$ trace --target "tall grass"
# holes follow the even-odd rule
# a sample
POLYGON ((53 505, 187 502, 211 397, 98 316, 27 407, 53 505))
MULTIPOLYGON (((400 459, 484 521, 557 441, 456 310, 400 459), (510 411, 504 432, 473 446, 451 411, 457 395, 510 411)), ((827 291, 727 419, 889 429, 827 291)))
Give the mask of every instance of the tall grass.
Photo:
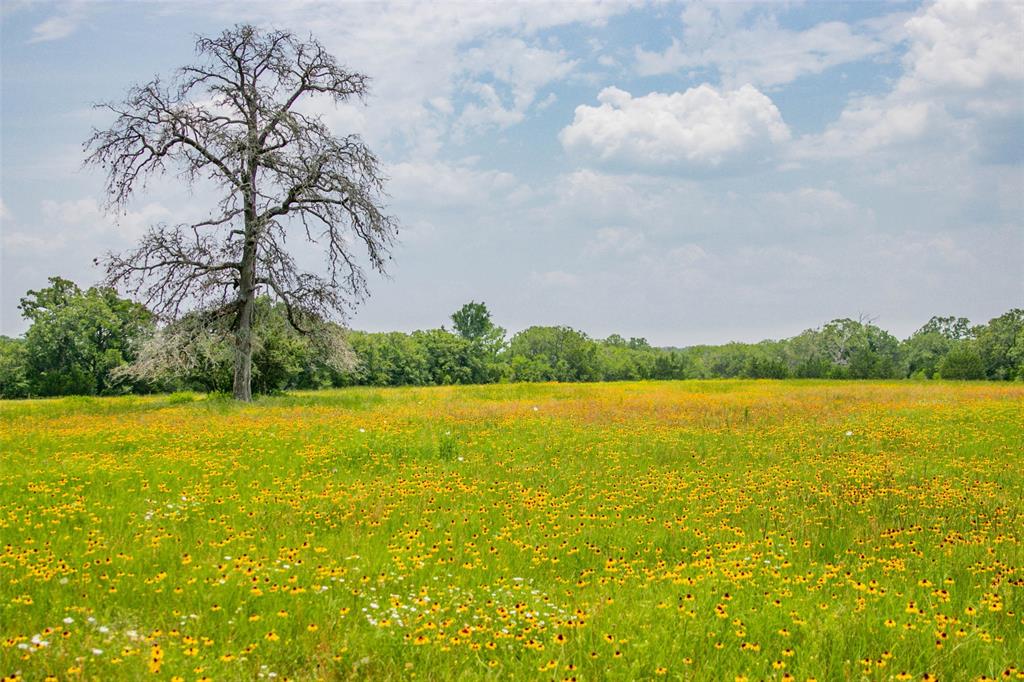
POLYGON ((251 405, 193 395, 0 403, 0 673, 28 679, 521 679, 863 679, 1019 677, 1024 661, 1024 504, 1024 386, 990 384, 723 381, 337 390, 264 398, 251 405))

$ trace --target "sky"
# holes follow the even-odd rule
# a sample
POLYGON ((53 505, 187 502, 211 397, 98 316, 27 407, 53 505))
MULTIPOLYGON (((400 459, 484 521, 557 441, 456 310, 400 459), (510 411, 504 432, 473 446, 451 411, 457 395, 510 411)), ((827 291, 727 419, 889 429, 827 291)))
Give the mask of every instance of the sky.
POLYGON ((385 164, 389 210, 402 225, 387 277, 371 277, 371 297, 348 316, 351 327, 374 331, 437 328, 465 301, 486 301, 496 322, 512 332, 537 324, 565 324, 602 338, 614 332, 672 346, 783 338, 840 317, 866 317, 904 338, 935 314, 965 316, 978 324, 1024 303, 1024 2, 815 2, 743 3, 601 2, 340 3, 287 0, 232 2, 5 2, 0 27, 0 334, 24 333, 17 300, 56 274, 90 286, 102 276, 93 258, 129 248, 150 225, 200 218, 215 196, 208 187, 188 187, 174 173, 153 179, 122 214, 105 213, 102 172, 83 166, 82 142, 111 120, 92 104, 121 99, 129 87, 193 62, 195 39, 243 22, 315 36, 348 68, 372 77, 367 102, 315 108, 337 134, 359 133, 385 164))

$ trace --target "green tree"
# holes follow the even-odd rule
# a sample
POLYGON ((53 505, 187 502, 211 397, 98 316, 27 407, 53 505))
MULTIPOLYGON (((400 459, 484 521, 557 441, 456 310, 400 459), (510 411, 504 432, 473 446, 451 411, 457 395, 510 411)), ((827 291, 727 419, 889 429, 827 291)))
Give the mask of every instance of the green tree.
POLYGON ((644 339, 633 338, 627 341, 617 334, 613 334, 603 341, 598 342, 597 365, 598 379, 606 381, 633 380, 647 379, 653 377, 656 360, 655 352, 644 339))
POLYGON ((872 324, 863 325, 854 350, 850 357, 849 370, 851 377, 865 379, 869 378, 880 379, 898 378, 899 374, 899 359, 900 345, 898 339, 886 331, 872 324))
POLYGON ((705 346, 703 352, 703 365, 706 376, 718 378, 734 378, 743 376, 748 363, 749 355, 747 345, 739 342, 732 342, 719 346, 705 346))
POLYGON ((1024 327, 1017 332, 1014 344, 1007 354, 1008 358, 1016 368, 1016 372, 1013 378, 1018 381, 1024 381, 1024 327))
POLYGON ((773 358, 755 354, 748 359, 744 372, 745 377, 759 379, 784 379, 789 377, 789 370, 785 362, 777 358, 773 358))
POLYGON ((555 371, 549 362, 547 356, 535 356, 529 357, 521 354, 517 354, 510 357, 509 364, 509 371, 511 379, 518 382, 542 382, 554 380, 555 371))
MULTIPOLYGON (((271 393, 293 388, 312 388, 330 386, 336 377, 352 372, 355 358, 346 342, 342 328, 330 323, 320 323, 301 334, 290 325, 286 305, 261 295, 254 303, 254 321, 260 326, 253 340, 252 386, 258 393, 271 393)), ((212 391, 226 391, 232 388, 234 376, 234 353, 230 324, 221 316, 200 311, 192 311, 156 331, 143 345, 136 360, 118 370, 118 374, 150 383, 166 390, 185 388, 212 391)))
POLYGON ((955 343, 934 332, 924 332, 920 330, 903 342, 902 349, 906 375, 913 378, 923 378, 930 379, 935 376, 942 360, 955 343))
POLYGON ((341 383, 345 384, 349 383, 380 386, 423 385, 430 383, 429 363, 426 351, 418 341, 408 334, 399 332, 383 333, 349 332, 348 338, 356 357, 356 368, 354 372, 341 378, 341 383))
POLYGON ((155 318, 143 305, 119 297, 114 290, 106 287, 94 287, 84 291, 71 281, 58 277, 50 277, 50 286, 37 291, 30 290, 20 301, 21 314, 32 323, 25 337, 26 367, 31 393, 43 395, 84 394, 101 394, 131 387, 121 385, 112 374, 113 370, 133 359, 143 339, 152 333, 155 318))
POLYGON ((785 341, 783 345, 783 351, 791 376, 798 378, 824 378, 830 375, 834 365, 826 350, 822 331, 815 329, 809 329, 796 336, 785 341))
MULTIPOLYGON (((809 329, 796 336, 773 345, 769 358, 785 364, 789 376, 800 378, 896 378, 902 375, 901 344, 895 337, 873 324, 847 318, 833 320, 817 329, 809 329)), ((773 361, 773 372, 779 369, 773 361)), ((763 341, 758 347, 767 347, 763 341)), ((763 360, 758 364, 764 368, 763 360)))
POLYGON ((674 349, 660 349, 655 350, 655 356, 651 378, 661 380, 679 380, 691 377, 692 368, 688 358, 685 354, 674 349))
POLYGON ((433 329, 413 332, 412 337, 423 349, 427 359, 427 373, 429 377, 428 383, 438 385, 475 383, 473 367, 473 355, 474 347, 472 342, 460 336, 443 329, 433 329))
POLYGON ((490 312, 485 303, 471 301, 452 314, 451 318, 455 332, 463 338, 472 341, 481 339, 492 334, 496 328, 492 321, 490 312))
POLYGON ((286 307, 281 303, 272 301, 268 296, 257 297, 253 318, 256 334, 254 341, 252 365, 252 388, 257 393, 273 393, 289 389, 322 387, 330 384, 328 369, 320 361, 321 355, 314 335, 300 333, 288 323, 286 307))
POLYGON ((646 338, 638 337, 631 337, 627 343, 628 347, 633 350, 644 351, 649 351, 653 350, 646 338))
POLYGON ((489 383, 499 380, 505 371, 505 366, 500 355, 505 346, 505 330, 493 323, 490 312, 485 303, 471 301, 452 314, 451 318, 456 334, 469 343, 467 359, 469 366, 471 383, 489 383))
POLYGON ((990 320, 988 324, 976 329, 977 349, 984 364, 986 377, 995 380, 1010 380, 1024 375, 1024 367, 1017 349, 1018 338, 1024 328, 1024 309, 1012 309, 998 317, 990 320))
POLYGON ((968 318, 950 316, 946 317, 934 316, 917 331, 920 333, 933 333, 952 341, 959 341, 974 337, 971 323, 968 318))
POLYGON ((761 379, 786 379, 790 373, 785 356, 786 347, 784 342, 766 340, 755 344, 747 345, 748 356, 743 373, 745 377, 761 379))
POLYGON ((598 345, 583 333, 568 327, 533 326, 516 334, 511 340, 507 351, 510 361, 513 379, 519 381, 535 380, 568 382, 597 380, 599 376, 597 357, 598 345), (516 374, 517 369, 529 369, 529 376, 516 374))
POLYGON ((0 398, 22 398, 28 396, 30 389, 30 383, 28 377, 27 354, 24 340, 0 335, 0 398))
POLYGON ((968 319, 961 317, 944 317, 934 316, 901 345, 904 367, 904 374, 911 377, 930 378, 936 375, 939 365, 943 358, 957 342, 974 336, 968 319))
POLYGON ((985 378, 986 372, 984 361, 975 344, 971 342, 961 342, 952 347, 939 363, 938 373, 943 379, 964 380, 976 380, 985 378))

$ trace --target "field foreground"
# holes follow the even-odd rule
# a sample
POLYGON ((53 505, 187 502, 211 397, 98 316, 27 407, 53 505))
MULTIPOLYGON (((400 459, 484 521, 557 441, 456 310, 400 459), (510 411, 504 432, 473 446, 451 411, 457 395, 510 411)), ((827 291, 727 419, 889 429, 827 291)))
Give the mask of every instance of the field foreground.
POLYGON ((938 679, 1024 678, 1024 385, 718 381, 329 391, 264 399, 249 407, 199 396, 0 402, 0 675, 63 679, 582 679, 938 679))

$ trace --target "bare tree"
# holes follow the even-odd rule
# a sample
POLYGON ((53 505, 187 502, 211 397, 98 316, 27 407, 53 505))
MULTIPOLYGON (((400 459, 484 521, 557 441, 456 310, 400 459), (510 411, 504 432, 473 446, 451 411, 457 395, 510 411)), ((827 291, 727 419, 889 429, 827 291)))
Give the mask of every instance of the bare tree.
POLYGON ((326 96, 336 104, 367 95, 368 77, 345 70, 315 39, 302 41, 285 31, 263 31, 241 24, 213 38, 200 37, 195 44, 199 63, 179 69, 168 84, 159 79, 130 89, 124 102, 99 105, 117 116, 108 130, 95 130, 85 145, 87 163, 101 166, 106 171, 109 208, 120 210, 151 174, 161 174, 170 166, 179 170, 188 185, 210 181, 221 196, 207 218, 199 223, 152 227, 133 251, 104 257, 107 283, 123 286, 165 319, 175 319, 185 307, 199 307, 230 319, 235 354, 233 392, 238 400, 250 400, 254 300, 263 291, 284 302, 291 325, 303 332, 313 321, 344 312, 367 295, 365 271, 352 245, 363 245, 371 268, 383 273, 398 223, 383 211, 383 178, 378 160, 357 135, 334 136, 319 117, 303 113, 297 108, 311 97, 326 96), (286 237, 296 234, 319 246, 325 257, 324 275, 302 270, 286 246, 286 237))

